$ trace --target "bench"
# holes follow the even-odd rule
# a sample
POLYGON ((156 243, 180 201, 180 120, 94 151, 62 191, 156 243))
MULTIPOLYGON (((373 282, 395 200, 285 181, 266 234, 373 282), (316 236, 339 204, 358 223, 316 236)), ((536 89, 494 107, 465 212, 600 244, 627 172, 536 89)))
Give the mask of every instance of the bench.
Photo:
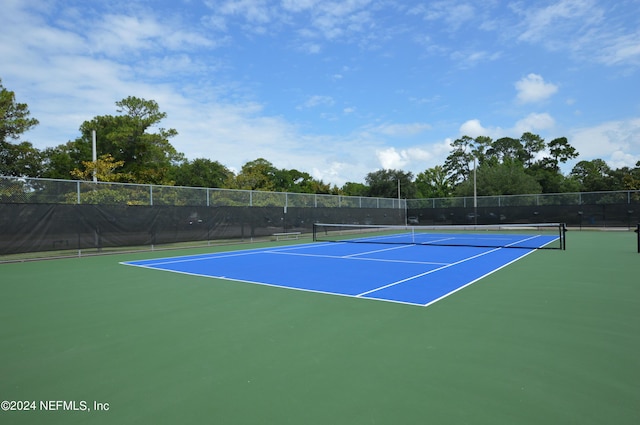
POLYGON ((296 240, 300 238, 301 232, 283 232, 281 233, 274 233, 273 236, 275 237, 276 241, 287 240, 296 240))

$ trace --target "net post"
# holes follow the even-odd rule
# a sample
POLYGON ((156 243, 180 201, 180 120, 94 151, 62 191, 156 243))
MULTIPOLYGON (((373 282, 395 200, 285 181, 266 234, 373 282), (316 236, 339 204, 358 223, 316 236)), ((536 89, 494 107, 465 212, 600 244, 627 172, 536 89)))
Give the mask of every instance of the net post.
POLYGON ((637 252, 640 253, 640 223, 638 223, 636 229, 635 228, 635 232, 637 235, 637 252))
POLYGON ((566 250, 566 234, 568 230, 565 222, 560 224, 561 242, 561 248, 562 250, 566 250))

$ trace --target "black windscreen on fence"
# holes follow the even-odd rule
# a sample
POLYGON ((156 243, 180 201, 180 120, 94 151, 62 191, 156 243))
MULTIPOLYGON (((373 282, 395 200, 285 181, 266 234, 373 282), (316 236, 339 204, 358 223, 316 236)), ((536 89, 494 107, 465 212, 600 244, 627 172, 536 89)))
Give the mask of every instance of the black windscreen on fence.
POLYGON ((196 241, 247 240, 266 237, 281 232, 294 232, 311 233, 313 222, 404 224, 405 213, 403 209, 361 208, 348 208, 258 207, 155 206, 81 205, 55 204, 0 204, 0 255, 40 251, 101 249, 111 247, 147 246, 196 241))
POLYGON ((522 223, 565 223, 570 226, 579 227, 630 227, 640 219, 640 208, 632 204, 620 203, 621 204, 583 205, 552 205, 528 206, 479 207, 475 209, 468 207, 430 208, 408 208, 407 216, 423 225, 438 225, 442 224, 451 225, 485 224, 522 223))

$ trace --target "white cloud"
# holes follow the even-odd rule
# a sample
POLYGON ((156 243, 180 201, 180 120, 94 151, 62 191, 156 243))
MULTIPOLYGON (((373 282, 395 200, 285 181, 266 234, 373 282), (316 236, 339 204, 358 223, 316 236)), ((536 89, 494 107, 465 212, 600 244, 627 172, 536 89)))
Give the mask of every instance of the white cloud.
POLYGON ((334 105, 335 103, 334 99, 330 96, 317 95, 313 95, 306 100, 300 105, 296 109, 304 109, 313 108, 321 106, 329 107, 334 105))
POLYGON ((540 6, 536 3, 515 2, 510 5, 511 9, 522 17, 520 24, 514 26, 520 29, 517 39, 529 43, 540 45, 551 51, 567 52, 580 60, 596 62, 611 66, 630 66, 636 69, 640 64, 640 31, 637 25, 637 20, 630 18, 628 9, 619 6, 618 2, 599 2, 595 0, 559 0, 548 5, 540 6))
POLYGON ((543 130, 547 130, 552 129, 555 125, 555 120, 547 113, 532 113, 521 119, 515 123, 514 130, 518 135, 520 135, 525 132, 537 132, 543 130))
POLYGON ((526 26, 519 38, 526 41, 535 42, 543 40, 549 43, 561 43, 565 40, 559 40, 553 41, 549 35, 558 35, 558 33, 581 28, 588 25, 592 25, 600 21, 602 17, 602 9, 598 7, 593 0, 560 0, 549 5, 541 7, 535 7, 539 5, 532 3, 533 6, 528 9, 518 9, 519 5, 511 5, 518 11, 525 16, 524 22, 526 26))
POLYGON ((459 63, 459 66, 464 69, 467 68, 471 68, 481 63, 495 61, 501 58, 502 54, 501 52, 475 51, 456 51, 451 54, 451 58, 459 63))
POLYGON ((580 154, 579 160, 584 160, 603 159, 613 168, 619 168, 625 166, 633 167, 637 161, 640 161, 640 155, 636 154, 631 154, 628 152, 640 152, 640 117, 628 120, 606 122, 592 127, 588 127, 572 130, 569 136, 569 142, 577 149, 580 154))
POLYGON ((320 0, 282 0, 282 6, 285 10, 293 12, 298 12, 310 9, 314 7, 320 0))
POLYGON ((371 128, 372 132, 388 136, 397 137, 402 137, 413 136, 421 133, 431 128, 430 125, 423 123, 395 124, 387 124, 389 123, 381 125, 371 128))
POLYGON ((473 19, 476 17, 476 11, 473 6, 467 3, 458 3, 447 1, 436 1, 427 5, 421 4, 410 9, 407 13, 414 15, 421 15, 425 20, 430 21, 441 20, 445 22, 448 28, 452 31, 459 29, 464 23, 473 19))
POLYGON ((634 33, 609 36, 603 48, 595 52, 595 56, 599 61, 608 65, 624 65, 628 64, 634 66, 640 66, 640 30, 636 30, 634 33))
POLYGON ((466 135, 470 137, 475 138, 479 136, 487 136, 492 137, 491 134, 495 132, 495 130, 484 128, 478 119, 473 119, 467 121, 460 126, 459 133, 462 135, 466 135))
MULTIPOLYGON (((381 149, 376 152, 376 155, 380 164, 383 169, 413 169, 421 164, 426 164, 433 156, 433 154, 423 148, 416 147, 399 150, 393 147, 388 147, 390 148, 381 149)), ((423 166, 422 170, 428 168, 427 166, 423 166)))
POLYGON ((235 0, 222 3, 224 4, 214 6, 215 10, 224 15, 232 15, 240 16, 249 22, 261 24, 268 23, 271 19, 271 11, 267 1, 265 0, 235 0))
POLYGON ((517 92, 517 99, 522 103, 528 103, 539 102, 547 99, 558 91, 558 87, 551 83, 546 83, 541 75, 531 73, 515 83, 515 85, 517 92))
MULTIPOLYGON (((468 79, 469 85, 491 84, 514 71, 506 59, 512 47, 502 46, 504 54, 492 53, 484 37, 504 26, 487 26, 473 41, 447 32, 447 22, 464 32, 480 20, 486 22, 485 12, 496 10, 497 1, 488 6, 456 0, 448 10, 444 2, 429 3, 418 18, 404 15, 407 5, 369 1, 267 0, 208 1, 213 16, 185 21, 201 11, 165 4, 160 12, 132 1, 131 7, 114 13, 95 4, 90 9, 71 9, 60 3, 55 7, 43 0, 7 0, 0 36, 0 77, 7 88, 15 91, 18 100, 27 104, 40 125, 24 136, 40 148, 56 146, 78 137, 81 123, 96 116, 115 113, 115 102, 130 95, 155 100, 169 117, 161 124, 180 133, 170 142, 190 159, 202 157, 218 160, 236 171, 246 162, 262 156, 280 168, 295 168, 339 185, 347 181, 362 181, 366 174, 380 167, 418 172, 442 163, 450 151, 449 138, 457 132, 471 136, 518 137, 525 131, 553 133, 561 122, 562 132, 548 137, 568 136, 584 159, 601 157, 615 165, 633 165, 635 157, 629 152, 640 152, 640 125, 637 120, 617 121, 571 131, 572 117, 539 112, 513 118, 512 111, 489 111, 492 118, 472 119, 452 128, 463 108, 483 108, 467 95, 456 104, 461 95, 451 89, 459 78, 468 79), (376 55, 363 55, 356 45, 371 35, 383 40, 392 33, 395 38, 376 55), (439 57, 428 63, 413 42, 425 39, 429 47, 437 46, 439 57), (290 117, 290 93, 296 93, 298 109, 311 109, 306 121, 298 123, 299 112, 290 117), (482 63, 474 74, 451 68, 451 58, 467 65, 482 63), (312 119, 330 113, 331 127, 312 119), (258 27, 270 29, 270 37, 256 37, 258 27), (275 57, 268 48, 276 46, 284 55, 275 57), (411 75, 421 75, 425 84, 416 84, 411 75), (299 48, 308 53, 328 52, 318 56, 301 55, 299 48), (257 28, 253 32, 244 31, 251 24, 257 28), (340 42, 337 46, 328 46, 328 40, 340 42), (384 92, 391 84, 393 96, 384 92), (418 27, 430 33, 412 32, 418 27), (300 72, 316 72, 308 78, 300 72), (400 98, 408 98, 404 110, 400 98), (395 47, 397 56, 386 54, 395 47), (428 115, 430 124, 419 121, 428 115), (433 19, 427 26, 422 17, 433 19), (175 15, 163 13, 171 7, 175 15)), ((640 33, 611 24, 610 31, 599 31, 598 12, 589 11, 592 1, 558 0, 555 9, 519 2, 538 27, 519 27, 523 35, 519 49, 529 42, 591 55, 591 61, 620 65, 638 64, 640 33), (557 37, 585 22, 586 29, 573 38, 557 37), (580 11, 578 21, 563 10, 580 11), (546 44, 555 37, 558 45, 546 44)), ((533 73, 516 82, 518 101, 526 105, 544 101, 558 92, 558 86, 533 73)), ((580 97, 579 108, 590 114, 588 97, 580 95, 580 80, 572 80, 575 91, 568 95, 580 97)), ((578 74, 562 76, 561 71, 581 63, 564 62, 557 67, 560 82, 578 74)), ((632 69, 624 84, 632 88, 636 80, 632 69)), ((615 79, 608 70, 604 78, 593 72, 602 81, 615 79)), ((634 106, 627 101, 624 105, 627 114, 634 106)))
MULTIPOLYGON (((474 138, 480 136, 487 136, 494 139, 502 137, 519 137, 526 132, 531 132, 552 139, 558 137, 566 136, 569 142, 579 153, 579 157, 563 168, 569 169, 578 161, 584 160, 603 159, 611 168, 632 167, 640 160, 640 132, 640 118, 607 122, 591 127, 587 127, 566 130, 564 134, 555 134, 556 126, 555 120, 547 113, 533 113, 515 122, 511 128, 489 127, 484 127, 478 119, 468 120, 460 126, 460 135, 466 135, 474 138)), ((403 157, 388 151, 386 156, 391 162, 395 157, 398 161, 403 157)))
POLYGON ((539 132, 552 129, 555 125, 555 120, 547 113, 532 113, 515 122, 513 126, 509 128, 495 127, 486 127, 481 124, 480 120, 476 119, 472 119, 465 122, 459 127, 459 133, 462 137, 465 135, 474 138, 481 136, 487 136, 494 139, 504 137, 520 137, 523 133, 528 132, 538 133, 539 132))

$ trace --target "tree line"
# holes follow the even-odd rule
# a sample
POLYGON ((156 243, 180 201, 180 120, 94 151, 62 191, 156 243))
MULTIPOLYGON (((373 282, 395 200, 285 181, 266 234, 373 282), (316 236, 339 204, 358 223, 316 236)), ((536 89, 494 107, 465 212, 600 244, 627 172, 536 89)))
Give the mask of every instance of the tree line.
POLYGON ((161 111, 157 102, 131 96, 115 103, 117 115, 97 116, 80 124, 80 137, 60 145, 39 150, 27 141, 20 141, 21 135, 40 123, 30 116, 28 105, 16 101, 14 92, 3 87, 0 79, 0 175, 10 176, 90 180, 95 177, 100 181, 287 192, 385 197, 401 197, 406 199, 469 196, 476 190, 478 196, 640 189, 640 160, 633 167, 611 168, 601 159, 577 162, 569 174, 563 175, 560 165, 580 155, 564 136, 547 142, 538 135, 526 132, 519 138, 502 137, 496 140, 483 136, 474 138, 464 136, 454 141, 445 162, 417 174, 393 169, 385 169, 367 173, 363 183, 349 182, 340 187, 313 178, 309 173, 294 169, 280 169, 262 157, 247 163, 236 174, 218 161, 205 158, 188 159, 174 148, 169 140, 178 134, 177 130, 162 128, 159 123, 168 115, 161 111), (101 156, 92 162, 92 131, 99 134, 101 156))

